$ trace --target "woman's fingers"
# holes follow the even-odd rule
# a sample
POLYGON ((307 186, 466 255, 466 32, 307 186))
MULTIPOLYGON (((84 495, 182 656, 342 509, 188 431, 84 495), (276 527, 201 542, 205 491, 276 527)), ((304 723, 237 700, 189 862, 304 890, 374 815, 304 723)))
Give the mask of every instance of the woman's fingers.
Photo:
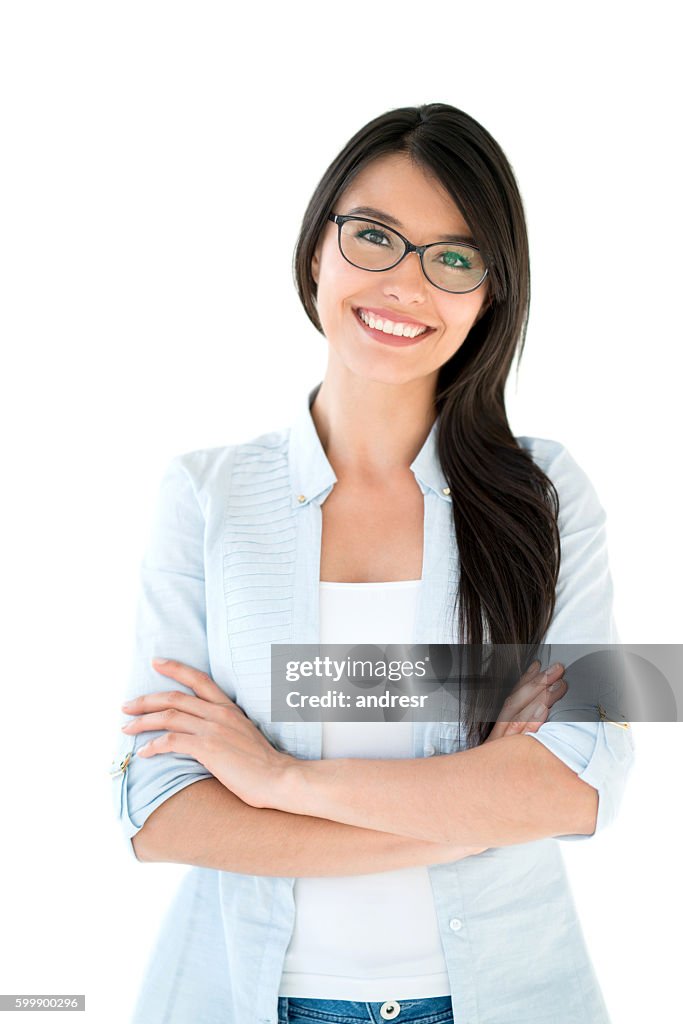
POLYGON ((520 678, 513 691, 514 692, 519 689, 527 682, 538 675, 541 670, 541 662, 536 658, 520 678))
POLYGON ((564 670, 564 666, 558 662, 543 671, 539 662, 535 661, 527 672, 521 676, 520 680, 510 693, 508 700, 512 706, 519 708, 526 706, 539 690, 560 678, 564 670))
MULTIPOLYGON (((538 670, 527 676, 523 676, 520 682, 510 694, 503 707, 511 712, 510 717, 516 717, 525 709, 536 706, 535 702, 538 697, 544 695, 547 687, 561 679, 564 668, 561 663, 556 663, 546 670, 538 670)), ((552 691, 553 698, 557 691, 552 691)))
POLYGON ((555 688, 551 690, 549 686, 543 686, 520 712, 518 718, 532 728, 534 723, 545 719, 546 715, 550 708, 559 698, 565 694, 568 687, 566 682, 562 677, 553 680, 551 685, 555 688))
POLYGON ((566 681, 562 678, 563 666, 558 663, 546 671, 537 673, 535 677, 515 694, 506 712, 507 728, 504 734, 508 735, 539 727, 547 718, 551 705, 566 692, 567 686, 566 681))
POLYGON ((152 739, 138 749, 137 755, 146 758, 161 753, 171 753, 187 755, 204 765, 212 774, 211 762, 215 754, 215 742, 211 739, 181 732, 166 732, 161 735, 152 739))
MULTIPOLYGON (((242 709, 224 693, 216 683, 206 673, 178 661, 159 659, 153 659, 152 664, 162 674, 194 691, 191 695, 180 691, 167 690, 141 695, 121 705, 125 714, 137 717, 122 729, 130 733, 162 728, 166 730, 177 727, 168 723, 176 720, 176 716, 183 715, 179 720, 193 727, 191 731, 199 733, 198 721, 223 723, 230 714, 244 715, 242 709), (143 720, 143 724, 134 729, 130 727, 143 720)), ((176 731, 189 731, 179 726, 176 731)))
POLYGON ((547 716, 549 709, 545 702, 539 697, 533 708, 523 709, 515 720, 508 721, 504 723, 505 729, 502 735, 511 735, 522 732, 530 728, 534 728, 543 724, 547 716))
POLYGON ((160 690, 155 693, 144 693, 121 705, 121 710, 127 715, 138 715, 175 709, 212 722, 223 721, 222 716, 230 712, 245 713, 232 700, 218 701, 206 700, 202 697, 197 697, 190 693, 184 693, 180 690, 160 690))
MULTIPOLYGON (((159 692, 141 695, 121 705, 126 714, 139 716, 145 713, 163 711, 167 709, 177 709, 190 715, 205 719, 214 720, 222 713, 218 711, 218 704, 203 699, 196 696, 178 691, 157 691, 159 692)), ((237 710, 241 710, 231 701, 229 706, 237 710)))
POLYGON ((178 733, 188 733, 196 735, 207 735, 213 730, 211 721, 203 717, 181 711, 174 707, 170 707, 159 711, 141 714, 122 727, 122 731, 130 735, 144 732, 159 731, 172 731, 178 733))
POLYGON ((504 703, 497 721, 488 739, 496 739, 538 727, 546 720, 551 705, 565 693, 567 684, 561 677, 565 667, 560 663, 556 663, 546 670, 542 670, 537 659, 523 675, 504 703), (551 691, 550 686, 557 687, 551 691))

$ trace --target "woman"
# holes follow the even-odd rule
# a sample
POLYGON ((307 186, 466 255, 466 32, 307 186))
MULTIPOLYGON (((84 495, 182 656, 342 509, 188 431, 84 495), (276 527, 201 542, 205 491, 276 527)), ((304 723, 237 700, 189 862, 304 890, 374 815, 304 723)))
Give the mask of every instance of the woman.
POLYGON ((607 1022, 608 1014, 586 949, 557 842, 589 838, 613 821, 634 754, 631 732, 608 721, 553 721, 548 711, 568 690, 561 663, 546 673, 535 659, 502 706, 488 707, 477 694, 457 722, 271 722, 271 644, 381 643, 542 645, 615 642, 603 511, 588 479, 561 443, 510 434, 503 393, 515 351, 522 352, 529 304, 528 246, 522 203, 510 165, 495 140, 470 116, 444 103, 392 110, 367 124, 348 142, 321 179, 305 214, 295 257, 296 283, 306 314, 328 341, 328 367, 291 428, 266 433, 248 443, 190 452, 173 459, 162 483, 156 518, 145 560, 124 744, 114 772, 117 808, 138 859, 191 864, 147 972, 134 1021, 263 1024, 398 1020, 481 1024, 607 1022))

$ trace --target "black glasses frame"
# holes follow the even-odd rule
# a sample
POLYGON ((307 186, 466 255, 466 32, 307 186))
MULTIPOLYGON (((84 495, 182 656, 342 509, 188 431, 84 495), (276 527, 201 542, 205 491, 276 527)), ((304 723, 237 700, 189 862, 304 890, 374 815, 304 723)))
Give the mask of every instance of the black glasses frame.
MULTIPOLYGON (((379 273, 392 269, 400 263, 409 253, 414 252, 418 254, 424 276, 433 286, 450 294, 468 294, 480 287, 488 275, 489 269, 487 265, 481 279, 474 287, 463 291, 455 291, 451 289, 447 289, 437 284, 429 277, 424 264, 424 253, 429 247, 446 244, 442 242, 429 243, 424 245, 415 245, 394 228, 380 221, 356 215, 339 215, 332 213, 327 218, 338 225, 338 242, 339 250, 343 258, 353 266, 368 272, 379 273), (377 270, 365 267, 360 267, 348 258, 343 251, 341 240, 341 234, 342 226, 348 221, 357 221, 365 223, 375 224, 391 232, 400 238, 404 245, 404 253, 391 266, 377 270)), ((464 242, 459 244, 481 253, 480 247, 464 242)))

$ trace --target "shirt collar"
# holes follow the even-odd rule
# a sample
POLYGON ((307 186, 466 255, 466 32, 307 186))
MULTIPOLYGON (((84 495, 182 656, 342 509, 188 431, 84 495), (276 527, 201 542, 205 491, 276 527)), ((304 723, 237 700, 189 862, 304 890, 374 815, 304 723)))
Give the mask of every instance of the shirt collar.
MULTIPOLYGON (((311 412, 311 406, 322 382, 312 389, 301 403, 299 414, 290 428, 289 439, 289 465, 292 507, 302 507, 312 501, 320 499, 320 504, 336 482, 337 478, 320 441, 311 412)), ((431 428, 425 442, 410 466, 423 492, 430 489, 446 501, 451 501, 447 482, 438 457, 436 438, 438 417, 431 428)))

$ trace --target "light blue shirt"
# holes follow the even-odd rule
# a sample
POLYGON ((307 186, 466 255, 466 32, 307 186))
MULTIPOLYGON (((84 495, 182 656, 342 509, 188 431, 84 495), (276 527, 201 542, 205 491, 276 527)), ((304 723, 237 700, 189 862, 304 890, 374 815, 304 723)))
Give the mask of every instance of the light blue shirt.
MULTIPOLYGON (((155 516, 143 562, 132 665, 126 698, 167 689, 187 689, 155 672, 150 663, 153 656, 174 658, 207 672, 277 746, 300 759, 321 758, 322 723, 270 721, 270 643, 319 643, 319 576, 323 503, 337 481, 309 413, 317 387, 309 393, 293 426, 268 432, 248 442, 193 451, 173 458, 163 476, 155 516)), ((610 1021, 576 914, 559 842, 551 838, 496 848, 457 862, 428 867, 452 994, 456 1024, 606 1024, 610 1021)), ((295 921, 294 878, 258 876, 193 867, 188 870, 162 928, 139 998, 133 1024, 277 1024, 277 1003, 284 959, 295 921)), ((612 585, 608 567, 604 512, 588 478, 563 445, 543 438, 517 438, 555 484, 560 498, 561 567, 555 613, 544 643, 610 644, 618 642, 612 615, 612 585)), ((453 644, 450 622, 458 583, 458 556, 448 487, 436 452, 436 422, 410 467, 424 496, 423 570, 414 636, 405 642, 453 644)), ((633 730, 600 720, 576 723, 554 719, 554 710, 533 736, 599 792, 596 835, 614 820, 634 758, 633 730)), ((173 794, 211 773, 188 755, 161 754, 145 759, 134 756, 137 748, 161 732, 146 733, 121 737, 111 771, 115 806, 128 845, 152 811, 173 794)), ((458 752, 465 740, 458 723, 412 723, 414 758, 458 752)), ((584 835, 565 835, 559 840, 589 839, 584 835)))

